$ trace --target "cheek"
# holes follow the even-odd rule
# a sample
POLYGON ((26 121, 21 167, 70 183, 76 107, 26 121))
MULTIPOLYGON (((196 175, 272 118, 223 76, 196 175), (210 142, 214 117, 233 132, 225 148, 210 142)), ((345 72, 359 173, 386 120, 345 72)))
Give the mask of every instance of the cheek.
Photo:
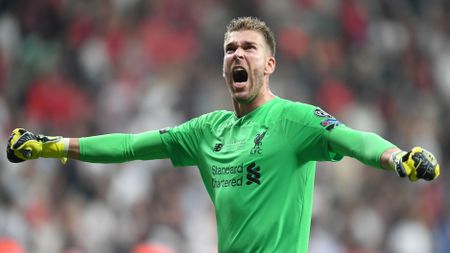
POLYGON ((263 58, 261 57, 253 57, 251 60, 253 63, 255 69, 264 70, 265 68, 265 62, 263 58))
POLYGON ((253 62, 253 66, 251 70, 253 76, 254 75, 256 77, 264 74, 265 68, 265 64, 262 60, 258 59, 255 59, 253 62))
POLYGON ((223 69, 224 73, 225 71, 230 64, 231 64, 232 58, 233 57, 227 56, 225 55, 223 59, 223 69))

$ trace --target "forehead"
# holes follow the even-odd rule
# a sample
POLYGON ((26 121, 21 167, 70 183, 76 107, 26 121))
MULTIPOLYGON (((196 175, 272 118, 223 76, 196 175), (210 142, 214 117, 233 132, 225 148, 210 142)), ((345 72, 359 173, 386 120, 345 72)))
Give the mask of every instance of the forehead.
POLYGON ((263 36, 260 32, 251 30, 243 30, 241 31, 234 31, 228 34, 228 36, 224 42, 224 45, 235 43, 251 42, 254 43, 260 44, 264 45, 264 40, 263 36))

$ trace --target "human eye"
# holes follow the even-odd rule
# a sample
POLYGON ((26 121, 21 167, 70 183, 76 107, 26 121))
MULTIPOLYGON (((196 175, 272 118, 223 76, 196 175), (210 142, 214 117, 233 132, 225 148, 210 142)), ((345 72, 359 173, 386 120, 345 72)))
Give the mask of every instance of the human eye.
POLYGON ((257 48, 255 44, 248 44, 245 46, 245 50, 250 51, 256 50, 257 48))
POLYGON ((227 54, 230 54, 235 52, 236 48, 236 47, 229 45, 231 46, 226 46, 225 51, 227 54))

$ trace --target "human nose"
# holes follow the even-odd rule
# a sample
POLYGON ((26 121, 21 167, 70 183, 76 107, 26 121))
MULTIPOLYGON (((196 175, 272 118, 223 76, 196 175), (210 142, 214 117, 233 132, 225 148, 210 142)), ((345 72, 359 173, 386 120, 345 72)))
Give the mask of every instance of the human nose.
POLYGON ((235 51, 233 57, 233 58, 238 59, 242 59, 244 55, 244 50, 240 47, 238 47, 235 51))

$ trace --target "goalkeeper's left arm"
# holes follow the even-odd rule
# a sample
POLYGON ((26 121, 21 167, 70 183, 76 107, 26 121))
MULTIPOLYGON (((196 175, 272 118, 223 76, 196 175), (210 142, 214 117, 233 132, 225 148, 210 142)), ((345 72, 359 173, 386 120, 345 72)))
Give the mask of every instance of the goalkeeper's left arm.
POLYGON ((395 171, 399 177, 408 177, 411 181, 415 181, 419 179, 430 180, 436 179, 440 174, 440 166, 432 153, 420 147, 416 147, 407 152, 400 149, 393 144, 374 133, 358 131, 347 127, 340 127, 330 131, 328 138, 329 146, 332 151, 342 155, 349 156, 357 159, 363 163, 372 167, 395 171))
POLYGON ((16 163, 32 159, 36 159, 41 157, 48 158, 59 158, 64 164, 68 158, 95 163, 117 163, 135 160, 147 160, 168 158, 168 152, 160 137, 159 131, 150 131, 137 134, 109 134, 89 137, 77 138, 68 138, 40 135, 36 135, 22 128, 16 128, 11 134, 7 146, 7 157, 9 161, 16 163))

